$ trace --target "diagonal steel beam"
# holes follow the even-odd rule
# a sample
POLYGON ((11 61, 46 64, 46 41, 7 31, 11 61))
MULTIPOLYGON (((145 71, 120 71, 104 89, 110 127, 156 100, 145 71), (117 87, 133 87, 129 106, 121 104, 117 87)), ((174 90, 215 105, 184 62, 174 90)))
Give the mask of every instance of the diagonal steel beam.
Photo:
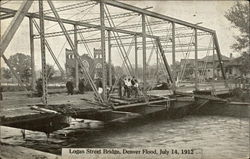
MULTIPOLYGON (((80 26, 91 28, 95 28, 99 30, 101 30, 101 26, 99 25, 92 24, 83 22, 77 21, 66 19, 61 18, 62 23, 75 25, 80 26)), ((138 36, 142 37, 142 33, 141 32, 137 32, 121 29, 116 28, 112 27, 105 27, 105 30, 113 31, 118 32, 124 34, 134 35, 138 35, 138 36)), ((9 13, 14 13, 18 11, 12 9, 0 7, 0 12, 9 13)), ((58 22, 56 18, 54 17, 48 16, 44 16, 44 19, 50 21, 58 22)), ((27 13, 26 16, 35 18, 39 18, 39 15, 34 13, 27 13)), ((146 34, 146 37, 149 38, 157 38, 157 36, 153 36, 146 34)))
MULTIPOLYGON (((128 10, 148 16, 164 20, 175 23, 186 26, 192 28, 196 28, 196 29, 211 33, 214 33, 215 31, 211 29, 194 24, 181 20, 167 16, 154 12, 147 10, 142 9, 128 4, 116 1, 106 0, 102 1, 108 5, 120 8, 127 10, 128 10)), ((99 2, 99 0, 95 0, 93 1, 99 2)))
POLYGON ((157 45, 159 49, 161 55, 165 66, 170 80, 171 82, 172 84, 173 82, 173 80, 171 70, 168 63, 163 49, 161 44, 160 39, 156 39, 157 45))
POLYGON ((33 2, 33 0, 24 0, 19 8, 11 22, 7 28, 5 32, 2 37, 2 39, 0 43, 0 57, 2 56, 9 44, 16 32, 24 18, 29 9, 33 2))
POLYGON ((82 62, 79 55, 76 50, 73 42, 71 38, 67 32, 62 20, 59 15, 56 11, 55 7, 54 6, 54 5, 51 0, 47 0, 48 3, 51 9, 52 10, 57 22, 59 23, 59 25, 64 33, 65 36, 71 48, 72 49, 75 56, 78 61, 78 62, 86 75, 89 82, 91 86, 94 91, 94 92, 98 99, 101 103, 104 103, 104 101, 102 97, 98 93, 97 89, 92 79, 82 62))
POLYGON ((9 68, 11 72, 15 77, 22 88, 27 92, 28 92, 26 86, 27 88, 27 85, 23 83, 21 79, 18 74, 17 74, 12 66, 9 62, 7 58, 6 59, 5 55, 2 55, 2 57, 5 62, 9 68))
MULTIPOLYGON (((50 54, 55 62, 61 73, 62 77, 64 77, 64 71, 57 59, 52 50, 47 40, 45 39, 44 43, 45 41, 45 46, 46 46, 50 54)), ((33 19, 32 20, 32 21, 35 26, 35 27, 40 35, 41 35, 40 28, 36 21, 33 19)))
POLYGON ((4 14, 0 15, 0 20, 9 19, 7 18, 11 18, 15 15, 13 14, 4 14))

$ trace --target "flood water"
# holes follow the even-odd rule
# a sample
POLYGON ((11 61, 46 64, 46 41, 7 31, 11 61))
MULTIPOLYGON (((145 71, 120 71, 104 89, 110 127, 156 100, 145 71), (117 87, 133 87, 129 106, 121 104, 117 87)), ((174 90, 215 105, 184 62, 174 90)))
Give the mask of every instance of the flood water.
POLYGON ((149 120, 139 121, 133 124, 129 123, 123 124, 119 126, 104 126, 103 123, 90 121, 81 122, 81 120, 75 120, 70 128, 58 131, 52 134, 48 141, 45 134, 38 132, 26 131, 26 140, 24 141, 20 132, 20 129, 16 129, 5 127, 1 127, 1 137, 3 142, 32 148, 57 154, 61 154, 61 147, 98 148, 144 148, 148 147, 167 148, 175 148, 202 149, 202 159, 214 158, 219 159, 219 158, 228 159, 247 158, 249 155, 249 118, 241 118, 218 116, 188 116, 180 119, 164 120, 149 120))

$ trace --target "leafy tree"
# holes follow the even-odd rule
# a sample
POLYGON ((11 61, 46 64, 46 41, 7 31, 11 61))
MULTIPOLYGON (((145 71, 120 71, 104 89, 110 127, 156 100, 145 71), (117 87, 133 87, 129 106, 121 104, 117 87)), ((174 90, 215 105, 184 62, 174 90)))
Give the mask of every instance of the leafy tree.
MULTIPOLYGON (((53 66, 48 64, 46 64, 46 71, 47 79, 48 81, 52 79, 55 74, 55 70, 53 66)), ((42 78, 42 71, 41 69, 40 75, 42 78)))
POLYGON ((250 30, 249 21, 250 17, 249 16, 249 3, 245 2, 247 3, 236 2, 234 6, 229 9, 226 13, 225 16, 233 25, 233 27, 239 29, 239 30, 241 33, 240 35, 236 36, 235 35, 236 43, 232 45, 232 48, 236 50, 236 51, 240 51, 244 49, 248 49, 248 55, 249 53, 249 28, 250 30))
POLYGON ((12 77, 12 73, 11 73, 10 69, 6 68, 2 68, 3 74, 2 74, 4 78, 8 80, 9 79, 12 77))
POLYGON ((31 77, 31 57, 28 55, 26 55, 21 53, 17 53, 14 55, 10 56, 10 58, 8 60, 10 64, 11 64, 13 68, 16 72, 18 74, 19 74, 21 79, 27 82, 28 82, 30 77, 31 77))
POLYGON ((55 74, 55 70, 53 66, 52 65, 48 65, 47 63, 46 68, 47 73, 46 71, 48 80, 51 80, 55 74))
POLYGON ((241 54, 243 55, 236 59, 236 60, 239 64, 243 64, 239 66, 239 70, 240 70, 242 74, 247 75, 245 74, 250 73, 250 54, 246 52, 244 52, 241 54))
POLYGON ((225 17, 233 24, 233 27, 239 29, 239 30, 241 34, 237 36, 235 36, 236 42, 232 46, 233 49, 237 51, 242 51, 242 56, 236 59, 241 64, 239 68, 242 74, 250 73, 250 57, 249 42, 250 44, 249 37, 249 30, 250 32, 249 19, 249 3, 244 3, 236 2, 234 6, 229 9, 227 13, 226 11, 225 17))

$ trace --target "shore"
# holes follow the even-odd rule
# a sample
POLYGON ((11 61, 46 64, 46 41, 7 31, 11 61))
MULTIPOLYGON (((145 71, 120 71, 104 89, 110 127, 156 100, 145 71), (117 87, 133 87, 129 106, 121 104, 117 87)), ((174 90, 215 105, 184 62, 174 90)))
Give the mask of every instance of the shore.
POLYGON ((57 159, 61 158, 60 156, 49 153, 44 152, 28 148, 24 147, 18 146, 9 145, 4 143, 0 143, 0 158, 3 159, 57 159))

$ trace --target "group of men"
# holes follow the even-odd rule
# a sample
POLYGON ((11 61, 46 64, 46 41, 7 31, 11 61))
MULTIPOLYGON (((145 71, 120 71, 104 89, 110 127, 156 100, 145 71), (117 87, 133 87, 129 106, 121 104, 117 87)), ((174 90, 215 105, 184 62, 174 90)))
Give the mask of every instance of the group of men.
MULTIPOLYGON (((71 79, 67 81, 66 84, 67 91, 68 95, 73 95, 74 93, 74 84, 72 80, 73 79, 71 79)), ((83 79, 80 79, 79 82, 78 89, 80 94, 84 94, 85 86, 84 82, 85 83, 84 77, 83 79)))
POLYGON ((134 77, 130 78, 132 77, 123 77, 125 78, 120 78, 118 85, 119 86, 118 90, 120 98, 121 98, 125 97, 130 98, 133 93, 136 98, 138 95, 138 89, 139 85, 137 79, 134 77))

